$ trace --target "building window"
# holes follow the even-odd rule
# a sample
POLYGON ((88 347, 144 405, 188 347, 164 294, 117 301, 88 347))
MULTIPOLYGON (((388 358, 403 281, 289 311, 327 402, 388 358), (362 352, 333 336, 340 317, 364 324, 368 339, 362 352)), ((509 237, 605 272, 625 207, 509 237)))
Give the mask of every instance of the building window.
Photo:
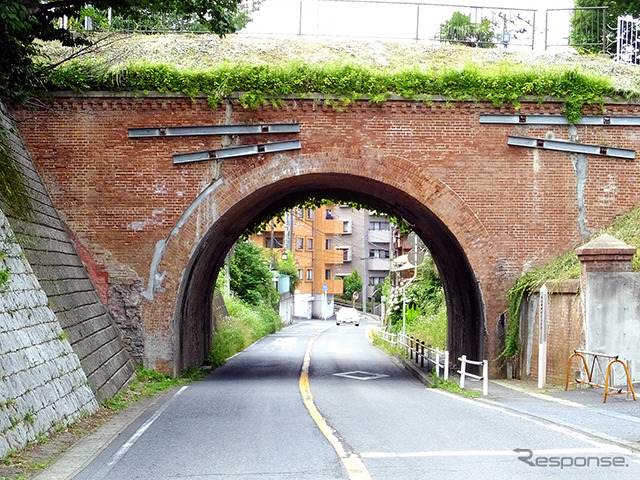
POLYGON ((389 252, 388 250, 376 249, 371 249, 370 252, 370 258, 389 258, 389 252))
POLYGON ((350 262, 351 260, 351 250, 348 248, 344 248, 343 251, 343 262, 350 262))
POLYGON ((385 279, 385 277, 369 277, 369 282, 367 283, 371 286, 374 286, 380 283, 383 283, 385 279))
POLYGON ((303 280, 304 276, 304 272, 303 269, 298 269, 297 272, 298 278, 301 280, 303 280))
POLYGON ((302 250, 304 246, 304 238, 300 237, 298 237, 297 240, 297 249, 302 250))
POLYGON ((302 208, 297 208, 296 210, 296 214, 298 218, 304 218, 304 209, 302 208))
POLYGON ((390 226, 389 222, 372 221, 369 226, 369 230, 389 230, 390 226))
POLYGON ((306 272, 306 279, 308 280, 312 280, 313 278, 313 270, 311 269, 307 269, 306 272))
POLYGON ((347 221, 343 221, 343 234, 351 234, 352 232, 352 224, 350 220, 345 220, 347 221))
POLYGON ((326 212, 326 219, 332 219, 334 218, 330 209, 327 209, 326 212))
POLYGON ((331 239, 325 239, 325 249, 327 250, 331 250, 331 239))
POLYGON ((284 237, 282 236, 274 235, 273 237, 269 234, 268 233, 265 237, 265 247, 268 248, 279 249, 283 248, 284 242, 284 237))
POLYGON ((332 277, 331 273, 331 269, 326 269, 325 272, 325 280, 331 280, 332 277))
POLYGON ((307 209, 307 218, 309 219, 313 219, 313 209, 307 209))
POLYGON ((312 250, 313 248, 313 238, 307 238, 307 250, 312 250))

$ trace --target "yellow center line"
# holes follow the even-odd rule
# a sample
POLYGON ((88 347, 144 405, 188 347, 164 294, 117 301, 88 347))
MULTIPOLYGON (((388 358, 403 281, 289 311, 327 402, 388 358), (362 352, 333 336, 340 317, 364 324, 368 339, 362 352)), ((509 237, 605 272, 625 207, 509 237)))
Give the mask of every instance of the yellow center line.
POLYGON ((314 335, 308 344, 303 363, 300 375, 299 386, 303 401, 312 418, 320 430, 334 448, 347 471, 350 480, 371 480, 371 477, 366 467, 360 457, 356 454, 347 450, 334 429, 330 427, 315 405, 310 389, 309 378, 309 369, 310 365, 312 348, 315 341, 329 326, 314 335))

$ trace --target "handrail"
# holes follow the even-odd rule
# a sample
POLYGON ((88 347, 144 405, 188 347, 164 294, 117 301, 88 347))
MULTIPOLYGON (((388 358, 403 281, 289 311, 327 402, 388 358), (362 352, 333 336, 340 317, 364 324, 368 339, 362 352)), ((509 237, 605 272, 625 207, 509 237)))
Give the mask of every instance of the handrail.
POLYGON ((443 376, 446 381, 449 376, 449 350, 442 351, 438 348, 433 348, 427 345, 423 342, 403 333, 394 334, 376 326, 375 328, 376 334, 385 342, 403 347, 406 353, 412 361, 414 358, 417 365, 419 362, 421 367, 425 367, 425 360, 427 364, 427 369, 430 366, 435 369, 435 373, 437 377, 443 376))

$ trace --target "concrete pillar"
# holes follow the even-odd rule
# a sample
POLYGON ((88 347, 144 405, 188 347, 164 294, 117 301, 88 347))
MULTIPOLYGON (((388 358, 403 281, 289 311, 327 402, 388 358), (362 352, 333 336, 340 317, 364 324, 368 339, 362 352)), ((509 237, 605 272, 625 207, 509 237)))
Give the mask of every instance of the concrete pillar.
POLYGON ((636 248, 625 243, 608 234, 604 234, 591 241, 575 250, 576 253, 581 263, 582 274, 582 278, 585 279, 587 273, 596 272, 631 272, 631 261, 636 252, 636 248))

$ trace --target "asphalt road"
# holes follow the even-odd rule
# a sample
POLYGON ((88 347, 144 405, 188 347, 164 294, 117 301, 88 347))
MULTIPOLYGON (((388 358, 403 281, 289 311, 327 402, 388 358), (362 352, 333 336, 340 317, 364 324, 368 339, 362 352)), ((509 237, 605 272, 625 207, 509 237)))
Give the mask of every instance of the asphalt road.
POLYGON ((356 479, 361 480, 443 478, 459 479, 566 478, 640 478, 640 457, 631 451, 534 416, 519 413, 491 403, 464 398, 428 388, 407 374, 402 365, 366 341, 366 324, 336 326, 332 321, 304 321, 263 339, 212 372, 205 380, 182 388, 149 409, 111 442, 88 466, 73 478, 77 480, 240 479, 356 479))

